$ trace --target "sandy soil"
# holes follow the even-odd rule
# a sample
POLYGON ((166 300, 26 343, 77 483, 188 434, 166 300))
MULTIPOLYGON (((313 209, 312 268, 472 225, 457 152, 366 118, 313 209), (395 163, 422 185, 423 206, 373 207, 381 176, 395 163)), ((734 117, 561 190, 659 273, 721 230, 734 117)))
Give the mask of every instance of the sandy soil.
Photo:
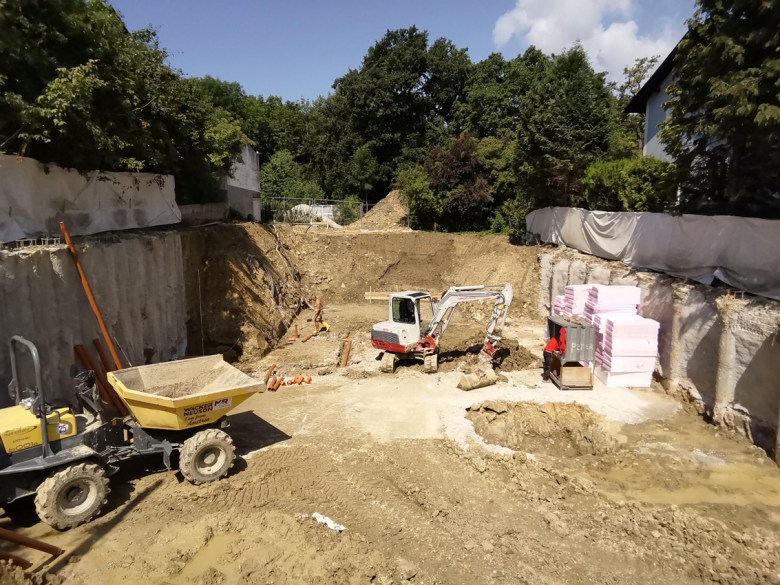
MULTIPOLYGON (((66 548, 69 553, 48 568, 69 583, 127 583, 143 577, 147 583, 451 583, 616 584, 780 583, 780 472, 761 450, 719 433, 661 393, 597 388, 591 392, 561 392, 540 380, 540 368, 505 371, 508 382, 466 393, 456 389, 460 364, 480 325, 465 314, 459 327, 452 326, 447 352, 462 352, 451 370, 425 376, 416 366, 401 367, 394 375, 380 374, 367 331, 373 321, 384 318, 385 305, 325 305, 331 331, 305 343, 284 344, 260 361, 243 357, 239 367, 258 376, 273 362, 292 374, 314 372, 314 383, 256 395, 233 414, 231 431, 242 459, 226 480, 199 488, 162 469, 159 461, 133 462, 111 479, 113 489, 105 513, 91 524, 61 534, 39 523, 16 525, 0 517, 0 523, 66 548), (348 335, 355 344, 348 369, 336 367, 341 340, 348 335), (337 533, 311 518, 316 511, 347 528, 337 533)), ((506 334, 538 358, 539 329, 536 321, 511 319, 506 334)), ((308 332, 310 314, 298 316, 300 333, 308 332)), ((26 557, 40 561, 43 555, 24 551, 26 557)))

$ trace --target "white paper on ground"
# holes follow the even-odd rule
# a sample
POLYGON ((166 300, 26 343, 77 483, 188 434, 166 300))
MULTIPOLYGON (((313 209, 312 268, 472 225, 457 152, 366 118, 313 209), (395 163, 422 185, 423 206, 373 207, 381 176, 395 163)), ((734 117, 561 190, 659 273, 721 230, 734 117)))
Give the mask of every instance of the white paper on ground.
POLYGON ((317 512, 312 514, 312 518, 316 520, 319 523, 324 524, 330 529, 338 532, 345 531, 346 527, 342 525, 335 523, 332 519, 321 514, 317 512))

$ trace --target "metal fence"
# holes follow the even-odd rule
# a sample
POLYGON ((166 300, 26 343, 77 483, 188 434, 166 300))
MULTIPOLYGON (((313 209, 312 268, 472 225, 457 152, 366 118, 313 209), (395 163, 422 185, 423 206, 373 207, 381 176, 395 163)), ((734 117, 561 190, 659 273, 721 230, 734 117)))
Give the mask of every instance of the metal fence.
POLYGON ((356 221, 363 217, 374 205, 359 201, 349 200, 273 197, 260 197, 260 216, 255 218, 261 222, 270 223, 308 224, 323 222, 334 222, 341 225, 347 225, 356 221))

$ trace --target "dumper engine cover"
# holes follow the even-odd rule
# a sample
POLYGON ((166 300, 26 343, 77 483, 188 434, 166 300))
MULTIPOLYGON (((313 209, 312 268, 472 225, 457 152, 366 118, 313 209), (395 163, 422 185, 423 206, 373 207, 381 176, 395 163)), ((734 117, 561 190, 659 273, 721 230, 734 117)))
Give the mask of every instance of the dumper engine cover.
MULTIPOLYGON (((31 411, 20 405, 0 409, 0 440, 5 451, 8 455, 30 448, 42 446, 40 421, 31 411)), ((51 411, 47 416, 47 423, 48 438, 51 443, 77 434, 77 425, 76 418, 68 408, 59 408, 51 411)))

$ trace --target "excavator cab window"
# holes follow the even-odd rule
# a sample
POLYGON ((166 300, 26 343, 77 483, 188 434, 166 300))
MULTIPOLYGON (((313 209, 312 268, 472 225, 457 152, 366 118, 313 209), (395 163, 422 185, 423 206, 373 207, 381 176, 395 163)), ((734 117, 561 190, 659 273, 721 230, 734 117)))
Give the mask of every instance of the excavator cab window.
POLYGON ((420 321, 420 330, 421 336, 425 334, 434 314, 434 309, 432 301, 430 297, 417 300, 417 310, 420 321))
POLYGON ((393 322, 408 324, 416 324, 415 305, 413 299, 396 297, 392 300, 393 318, 393 322))

